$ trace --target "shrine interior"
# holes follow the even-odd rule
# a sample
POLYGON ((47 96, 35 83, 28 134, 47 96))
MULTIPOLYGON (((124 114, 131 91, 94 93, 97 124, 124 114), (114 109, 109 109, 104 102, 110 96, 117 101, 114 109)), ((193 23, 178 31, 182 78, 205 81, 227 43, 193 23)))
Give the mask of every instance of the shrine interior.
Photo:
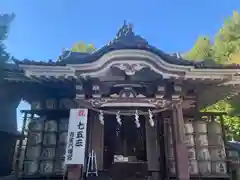
POLYGON ((139 120, 141 124, 139 128, 137 128, 135 123, 134 122, 134 118, 130 116, 124 116, 120 126, 115 120, 115 116, 110 115, 106 117, 104 129, 104 169, 108 169, 114 161, 114 156, 116 161, 117 156, 129 157, 128 161, 129 160, 134 161, 147 161, 146 148, 146 143, 145 124, 145 120, 143 116, 142 117, 141 115, 139 120))

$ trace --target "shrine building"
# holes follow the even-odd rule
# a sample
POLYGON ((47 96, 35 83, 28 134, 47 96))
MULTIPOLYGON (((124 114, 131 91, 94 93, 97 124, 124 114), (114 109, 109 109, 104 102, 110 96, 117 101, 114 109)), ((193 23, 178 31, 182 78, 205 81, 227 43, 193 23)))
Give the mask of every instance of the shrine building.
MULTIPOLYGON (((240 67, 235 65, 218 65, 208 61, 189 61, 184 59, 178 54, 168 54, 151 45, 143 38, 134 33, 131 25, 125 24, 119 29, 116 37, 102 48, 90 53, 71 52, 67 50, 63 52, 56 62, 50 61, 39 62, 27 60, 15 61, 15 68, 7 69, 4 83, 8 90, 1 94, 9 103, 18 102, 21 98, 31 104, 31 110, 25 110, 21 139, 18 146, 23 147, 23 151, 17 150, 15 170, 19 177, 46 177, 50 178, 64 175, 64 161, 68 131, 69 110, 79 108, 88 109, 86 144, 86 163, 88 158, 88 154, 93 150, 96 154, 98 177, 111 177, 115 179, 126 179, 130 176, 154 180, 176 179, 180 180, 201 179, 230 179, 231 173, 231 164, 228 160, 227 142, 223 119, 224 113, 200 112, 206 107, 226 98, 235 98, 238 94, 240 87, 240 67)), ((11 135, 5 135, 1 137, 6 140, 13 139, 11 135)), ((76 175, 78 170, 71 172, 76 175)), ((82 171, 86 172, 86 165, 82 171)))

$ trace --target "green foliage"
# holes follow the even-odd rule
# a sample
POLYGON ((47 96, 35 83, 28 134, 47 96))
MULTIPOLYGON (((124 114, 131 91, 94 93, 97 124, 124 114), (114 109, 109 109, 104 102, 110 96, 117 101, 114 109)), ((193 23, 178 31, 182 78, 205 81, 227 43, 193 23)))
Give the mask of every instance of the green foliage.
POLYGON ((185 58, 189 60, 199 60, 206 59, 204 60, 211 58, 212 56, 212 51, 211 47, 212 47, 210 40, 210 38, 208 37, 199 37, 192 49, 185 55, 185 58))
MULTIPOLYGON (((240 118, 236 116, 227 115, 223 117, 224 119, 224 123, 226 127, 226 130, 228 138, 230 139, 234 138, 236 140, 240 140, 240 118)), ((230 114, 235 111, 236 103, 235 105, 225 100, 220 100, 222 101, 219 101, 215 104, 208 107, 202 110, 202 111, 209 112, 226 112, 230 114)))
POLYGON ((240 52, 240 16, 238 12, 234 12, 232 17, 227 19, 222 27, 217 34, 214 39, 213 52, 214 50, 214 57, 217 61, 218 62, 223 64, 228 63, 232 54, 235 54, 240 52))
POLYGON ((92 44, 86 44, 81 42, 79 43, 78 43, 74 45, 73 46, 71 50, 73 51, 71 52, 83 52, 90 53, 94 51, 95 49, 94 45, 92 44))
MULTIPOLYGON (((206 37, 200 37, 196 42, 194 46, 185 56, 186 59, 193 60, 198 60, 213 59, 216 63, 225 64, 240 64, 240 16, 238 12, 234 12, 232 17, 226 20, 222 27, 216 35, 212 44, 210 42, 210 38, 206 37)), ((208 107, 201 111, 223 112, 227 112, 229 114, 236 114, 240 115, 240 104, 238 103, 226 100, 221 100, 215 104, 208 107)), ((235 140, 240 140, 240 117, 236 116, 224 116, 224 122, 226 126, 227 130, 228 136, 237 139, 235 140)))
POLYGON ((15 17, 14 14, 0 14, 0 79, 2 83, 3 77, 3 69, 6 62, 9 58, 10 55, 6 52, 4 44, 4 41, 7 37, 9 29, 9 26, 11 22, 14 18, 15 17))

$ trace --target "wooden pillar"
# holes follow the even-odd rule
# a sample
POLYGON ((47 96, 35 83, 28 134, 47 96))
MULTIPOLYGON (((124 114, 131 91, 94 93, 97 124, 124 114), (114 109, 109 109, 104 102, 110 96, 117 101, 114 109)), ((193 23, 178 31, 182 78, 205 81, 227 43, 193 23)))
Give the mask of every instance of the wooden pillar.
POLYGON ((93 117, 93 122, 90 124, 92 124, 91 128, 92 134, 91 145, 92 149, 96 152, 97 162, 98 170, 101 171, 103 170, 103 159, 104 141, 104 125, 101 124, 99 120, 97 115, 95 115, 94 119, 93 117))
POLYGON ((4 162, 5 163, 0 163, 0 176, 6 176, 10 174, 12 172, 13 168, 13 160, 16 143, 16 138, 19 134, 17 130, 17 120, 16 109, 20 101, 20 97, 13 92, 13 90, 1 87, 0 92, 0 100, 1 98, 0 107, 0 142, 1 140, 3 146, 1 147, 0 152, 0 162, 4 162))
POLYGON ((184 122, 182 110, 182 104, 180 103, 176 103, 178 104, 174 104, 173 109, 172 127, 173 131, 173 137, 174 151, 175 157, 176 179, 179 180, 190 180, 189 167, 188 153, 187 148, 184 142, 184 122))
MULTIPOLYGON (((158 179, 158 173, 156 173, 160 171, 159 159, 160 157, 160 150, 158 139, 157 127, 157 123, 155 119, 154 121, 154 125, 155 126, 151 127, 148 122, 148 118, 145 118, 146 122, 145 121, 146 139, 146 145, 147 155, 148 167, 148 171, 154 171, 152 174, 152 178, 149 179, 158 179)), ((159 120, 158 118, 157 120, 159 120)))

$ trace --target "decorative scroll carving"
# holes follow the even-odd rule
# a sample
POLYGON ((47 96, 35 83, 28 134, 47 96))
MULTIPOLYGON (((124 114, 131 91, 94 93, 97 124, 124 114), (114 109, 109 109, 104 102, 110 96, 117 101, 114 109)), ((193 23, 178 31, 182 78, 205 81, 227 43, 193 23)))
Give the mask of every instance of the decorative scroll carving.
POLYGON ((120 90, 119 97, 124 98, 132 98, 136 97, 136 92, 131 88, 124 88, 121 92, 120 90))
POLYGON ((91 106, 96 107, 100 107, 104 104, 108 102, 107 99, 89 99, 88 102, 89 102, 91 106))
POLYGON ((122 89, 119 93, 115 93, 110 95, 111 98, 119 98, 117 99, 124 98, 122 99, 131 98, 145 98, 146 96, 142 94, 138 94, 132 87, 126 87, 122 89))
POLYGON ((134 104, 135 104, 140 107, 149 107, 164 108, 168 106, 172 102, 165 100, 156 99, 144 98, 106 98, 102 98, 100 99, 93 99, 83 100, 83 103, 88 106, 96 107, 97 108, 104 107, 113 106, 117 104, 119 106, 131 106, 134 104), (120 104, 122 105, 119 105, 120 104))
POLYGON ((111 67, 115 67, 125 72, 125 74, 131 76, 135 74, 137 72, 143 69, 143 68, 147 68, 149 67, 145 64, 141 63, 118 63, 116 64, 115 64, 111 67))

